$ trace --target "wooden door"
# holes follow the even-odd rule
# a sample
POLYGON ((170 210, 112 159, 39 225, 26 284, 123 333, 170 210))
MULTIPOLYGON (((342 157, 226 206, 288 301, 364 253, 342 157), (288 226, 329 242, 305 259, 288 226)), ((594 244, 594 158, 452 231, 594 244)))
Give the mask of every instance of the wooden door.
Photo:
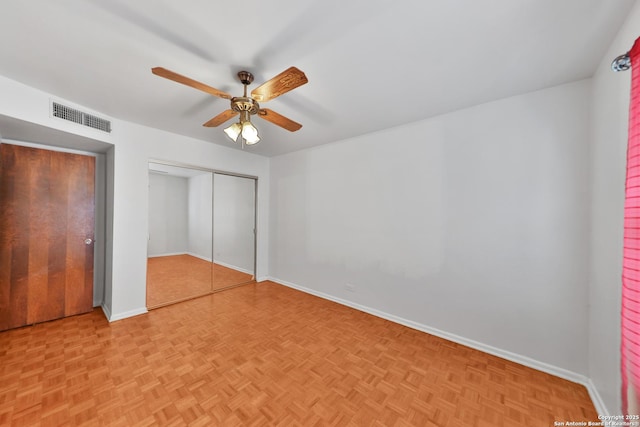
POLYGON ((93 157, 12 145, 2 143, 0 147, 0 330, 7 329, 91 311, 93 304, 94 177, 95 161, 93 157))

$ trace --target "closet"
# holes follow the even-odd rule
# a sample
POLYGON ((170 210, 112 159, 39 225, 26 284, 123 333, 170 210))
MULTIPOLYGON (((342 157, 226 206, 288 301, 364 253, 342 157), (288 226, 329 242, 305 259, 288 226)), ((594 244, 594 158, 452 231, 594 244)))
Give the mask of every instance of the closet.
POLYGON ((255 279, 256 221, 256 178, 166 162, 152 161, 149 165, 149 219, 147 277, 147 308, 152 309, 250 282, 255 279))

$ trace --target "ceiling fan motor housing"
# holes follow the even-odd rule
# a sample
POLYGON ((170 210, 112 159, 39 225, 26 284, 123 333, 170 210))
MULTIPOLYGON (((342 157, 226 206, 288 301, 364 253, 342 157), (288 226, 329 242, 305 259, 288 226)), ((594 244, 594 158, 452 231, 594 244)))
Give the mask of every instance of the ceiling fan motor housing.
POLYGON ((244 97, 233 97, 231 100, 231 109, 241 113, 245 111, 252 115, 256 114, 260 108, 258 103, 252 98, 242 96, 244 97))
POLYGON ((244 86, 244 95, 241 97, 233 97, 231 100, 231 109, 241 113, 246 112, 250 115, 254 115, 258 112, 260 108, 257 102, 252 98, 247 96, 247 86, 253 82, 254 78, 253 74, 247 71, 239 71, 237 74, 239 79, 244 86))

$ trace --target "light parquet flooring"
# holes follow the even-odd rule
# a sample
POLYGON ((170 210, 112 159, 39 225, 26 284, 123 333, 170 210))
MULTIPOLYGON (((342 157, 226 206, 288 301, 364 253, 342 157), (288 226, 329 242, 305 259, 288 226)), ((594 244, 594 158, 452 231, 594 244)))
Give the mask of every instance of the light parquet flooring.
POLYGON ((217 290, 223 289, 240 284, 248 283, 253 280, 253 276, 250 274, 217 264, 214 264, 213 282, 212 289, 217 290))
POLYGON ((148 258, 147 266, 147 308, 154 308, 208 294, 214 291, 249 282, 253 279, 252 275, 198 258, 187 254, 148 258))
POLYGON ((555 421, 597 420, 597 415, 585 389, 580 385, 269 282, 250 284, 170 306, 109 324, 100 311, 0 333, 0 425, 86 426, 184 426, 459 426, 553 426, 555 421))

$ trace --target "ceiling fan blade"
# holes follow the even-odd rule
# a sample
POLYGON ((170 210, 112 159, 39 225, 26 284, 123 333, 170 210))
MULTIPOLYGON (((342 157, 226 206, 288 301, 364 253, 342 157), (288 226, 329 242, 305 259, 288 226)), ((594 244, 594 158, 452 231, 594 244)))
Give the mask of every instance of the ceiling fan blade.
POLYGON ((225 92, 199 82, 174 72, 161 67, 156 67, 151 69, 153 74, 154 74, 194 88, 224 99, 231 99, 231 95, 225 92))
POLYGON ((266 102, 305 84, 308 82, 306 75, 300 70, 295 67, 290 67, 290 68, 279 74, 251 91, 251 95, 257 102, 266 102))
POLYGON ((302 125, 289 119, 288 118, 268 109, 260 109, 258 112, 258 116, 265 120, 266 120, 289 131, 294 132, 300 129, 302 125))
POLYGON ((222 124, 230 119, 235 116, 239 114, 238 112, 231 110, 226 110, 221 113, 203 124, 203 126, 208 127, 216 127, 222 124))

